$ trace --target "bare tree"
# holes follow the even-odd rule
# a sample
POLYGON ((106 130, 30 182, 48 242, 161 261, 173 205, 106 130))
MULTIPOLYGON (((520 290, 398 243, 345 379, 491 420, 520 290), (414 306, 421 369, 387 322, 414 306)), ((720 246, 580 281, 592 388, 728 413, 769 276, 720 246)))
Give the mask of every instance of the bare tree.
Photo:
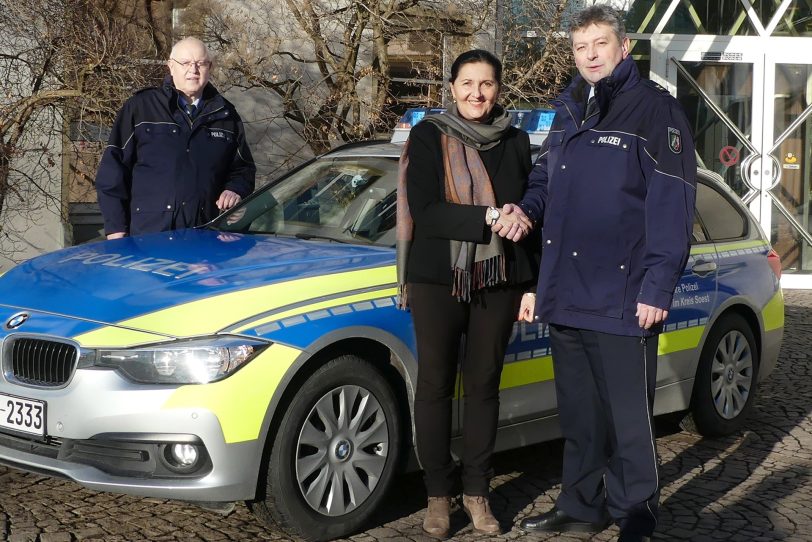
POLYGON ((526 0, 522 2, 511 3, 505 14, 502 22, 504 31, 503 52, 505 65, 503 99, 508 106, 518 108, 547 106, 552 98, 558 95, 571 78, 574 68, 569 37, 563 30, 572 1, 566 0, 526 0))
POLYGON ((82 139, 82 126, 111 124, 116 111, 133 90, 158 77, 156 67, 142 59, 164 57, 166 44, 151 18, 154 14, 152 2, 144 0, 121 3, 113 0, 0 0, 0 78, 3 82, 0 97, 0 247, 5 257, 22 252, 32 241, 26 234, 32 225, 40 224, 51 214, 66 222, 66 211, 62 184, 68 182, 70 170, 81 171, 68 156, 72 149, 71 140, 82 139))
MULTIPOLYGON (((302 155, 324 152, 338 143, 368 138, 390 130, 395 122, 392 85, 393 53, 399 63, 404 57, 394 51, 422 50, 410 62, 410 74, 429 82, 441 79, 443 44, 454 38, 465 40, 475 35, 485 22, 493 19, 489 0, 299 0, 224 2, 213 0, 196 0, 190 4, 185 21, 188 32, 201 36, 219 53, 217 78, 222 89, 228 85, 252 92, 257 104, 267 103, 264 113, 253 116, 278 127, 274 137, 281 140, 280 131, 297 134, 297 138, 274 142, 287 155, 274 157, 279 165, 286 165, 286 160, 299 161, 302 155)), ((424 105, 436 105, 438 97, 427 93, 424 105)))

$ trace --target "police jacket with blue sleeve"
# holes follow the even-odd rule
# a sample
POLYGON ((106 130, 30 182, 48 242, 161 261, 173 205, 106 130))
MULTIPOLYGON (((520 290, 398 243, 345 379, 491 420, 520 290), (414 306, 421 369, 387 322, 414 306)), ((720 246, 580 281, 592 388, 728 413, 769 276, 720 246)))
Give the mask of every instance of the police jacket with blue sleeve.
POLYGON ((542 224, 542 257, 535 315, 544 322, 620 335, 642 336, 658 332, 661 325, 648 330, 640 328, 635 314, 638 302, 667 310, 688 256, 696 190, 696 162, 693 141, 685 115, 679 103, 663 88, 642 78, 630 56, 618 64, 612 74, 594 85, 599 111, 583 119, 590 87, 579 75, 554 103, 557 115, 533 169, 521 206, 531 218, 542 224))
POLYGON ((216 201, 222 191, 228 189, 244 197, 253 192, 256 171, 245 137, 243 124, 233 105, 220 95, 211 83, 205 87, 201 99, 199 112, 192 119, 182 110, 171 77, 167 77, 161 88, 144 88, 127 101, 118 115, 97 172, 96 183, 98 199, 107 233, 126 232, 132 235, 195 226, 209 221, 217 215, 216 201))

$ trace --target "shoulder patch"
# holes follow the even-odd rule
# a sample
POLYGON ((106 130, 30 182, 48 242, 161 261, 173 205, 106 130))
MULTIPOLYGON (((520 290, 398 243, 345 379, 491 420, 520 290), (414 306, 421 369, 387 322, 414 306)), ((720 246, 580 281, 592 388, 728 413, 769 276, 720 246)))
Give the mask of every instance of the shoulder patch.
POLYGON ((668 127, 668 139, 669 147, 672 152, 676 154, 680 154, 682 150, 682 142, 681 133, 679 129, 671 127, 668 127))

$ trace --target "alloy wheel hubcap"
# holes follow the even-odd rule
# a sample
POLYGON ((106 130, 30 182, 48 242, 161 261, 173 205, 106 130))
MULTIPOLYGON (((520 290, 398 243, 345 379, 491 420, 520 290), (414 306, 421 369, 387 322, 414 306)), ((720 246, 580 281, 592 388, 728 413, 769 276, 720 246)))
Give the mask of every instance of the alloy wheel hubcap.
POLYGON ((337 460, 341 461, 345 461, 350 455, 352 449, 352 445, 349 441, 342 439, 336 445, 334 450, 334 454, 337 460))
POLYGON ((371 392, 358 386, 344 385, 331 390, 318 400, 306 418, 300 431, 296 446, 295 467, 296 478, 301 494, 312 509, 327 516, 339 516, 347 514, 365 502, 377 486, 387 462, 390 441, 388 423, 381 405, 371 392))
POLYGON ((711 393, 716 411, 723 419, 733 419, 740 415, 745 407, 753 386, 754 376, 753 354, 745 336, 739 330, 730 330, 720 341, 714 356, 711 369, 711 393))

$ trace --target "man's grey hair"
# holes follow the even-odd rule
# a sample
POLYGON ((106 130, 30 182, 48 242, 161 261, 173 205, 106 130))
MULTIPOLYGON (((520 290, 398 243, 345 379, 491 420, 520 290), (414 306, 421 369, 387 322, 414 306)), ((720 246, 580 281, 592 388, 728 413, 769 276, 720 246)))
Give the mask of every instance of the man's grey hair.
POLYGON ((572 33, 575 31, 583 30, 592 25, 597 25, 604 24, 609 26, 620 42, 622 42, 626 36, 625 24, 622 16, 620 12, 611 6, 603 4, 595 4, 576 13, 572 18, 570 22, 570 36, 572 41, 572 33))

